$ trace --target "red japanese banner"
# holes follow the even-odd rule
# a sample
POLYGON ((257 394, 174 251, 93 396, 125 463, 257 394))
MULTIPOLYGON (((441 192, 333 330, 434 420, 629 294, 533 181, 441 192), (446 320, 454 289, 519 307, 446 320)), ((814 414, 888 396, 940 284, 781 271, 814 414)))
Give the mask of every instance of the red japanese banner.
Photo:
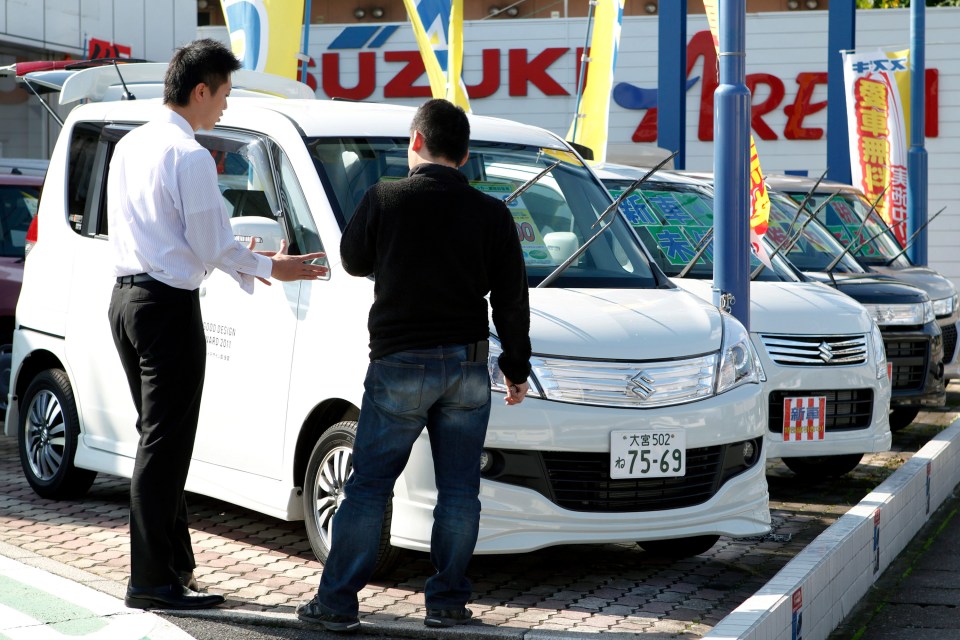
POLYGON ((906 241, 907 150, 906 107, 900 89, 903 82, 909 83, 908 51, 885 52, 877 51, 861 53, 844 52, 844 74, 850 149, 852 182, 861 189, 871 203, 884 194, 877 207, 878 212, 893 229, 902 246, 906 241))

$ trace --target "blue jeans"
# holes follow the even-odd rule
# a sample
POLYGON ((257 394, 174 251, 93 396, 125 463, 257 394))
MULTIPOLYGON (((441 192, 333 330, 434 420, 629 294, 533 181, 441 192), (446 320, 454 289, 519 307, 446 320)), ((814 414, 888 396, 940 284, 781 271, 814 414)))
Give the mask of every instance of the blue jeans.
POLYGON ((486 363, 467 362, 465 345, 403 351, 372 362, 368 368, 353 455, 353 471, 344 488, 344 499, 334 516, 331 549, 320 579, 319 602, 332 613, 354 616, 358 613, 358 591, 368 583, 377 559, 384 513, 396 480, 405 467, 415 442, 426 425, 431 445, 438 497, 434 512, 430 558, 437 572, 425 582, 425 600, 428 609, 455 609, 465 606, 471 594, 471 584, 464 574, 476 544, 479 525, 480 458, 490 413, 490 383, 486 363))

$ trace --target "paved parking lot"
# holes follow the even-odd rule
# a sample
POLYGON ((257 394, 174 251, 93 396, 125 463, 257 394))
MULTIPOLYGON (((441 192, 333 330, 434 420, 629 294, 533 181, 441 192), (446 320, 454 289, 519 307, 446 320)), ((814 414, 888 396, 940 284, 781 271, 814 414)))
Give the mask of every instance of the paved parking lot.
MULTIPOLYGON (((894 436, 894 451, 868 456, 855 472, 838 481, 801 481, 776 460, 768 465, 773 531, 762 539, 736 540, 724 538, 706 554, 687 560, 670 562, 630 545, 561 546, 526 554, 475 557, 471 569, 476 594, 471 607, 485 625, 555 631, 628 632, 666 638, 699 638, 775 574, 794 555, 887 476, 938 431, 948 426, 960 411, 960 383, 948 388, 948 410, 922 413, 914 425, 894 436)), ((227 595, 227 607, 242 612, 268 612, 292 615, 295 605, 313 595, 322 567, 313 557, 301 522, 285 522, 209 498, 189 496, 190 516, 200 581, 212 591, 227 595)), ((36 497, 23 478, 13 437, 0 437, 0 540, 114 582, 119 590, 128 576, 127 481, 101 475, 83 501, 57 502, 36 497)), ((423 615, 422 584, 431 571, 427 556, 410 552, 391 575, 361 592, 361 612, 366 622, 407 621, 420 625, 423 615)))

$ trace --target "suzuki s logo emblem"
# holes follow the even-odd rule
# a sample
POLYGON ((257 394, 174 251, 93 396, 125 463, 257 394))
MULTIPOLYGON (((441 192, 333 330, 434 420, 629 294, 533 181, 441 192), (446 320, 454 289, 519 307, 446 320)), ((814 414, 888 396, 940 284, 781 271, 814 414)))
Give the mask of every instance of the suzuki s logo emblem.
POLYGON ((628 381, 630 386, 629 391, 644 400, 648 399, 656 392, 654 385, 655 380, 646 371, 642 371, 628 381))
POLYGON ((833 351, 829 344, 822 342, 818 349, 820 357, 825 363, 830 363, 833 358, 833 351))

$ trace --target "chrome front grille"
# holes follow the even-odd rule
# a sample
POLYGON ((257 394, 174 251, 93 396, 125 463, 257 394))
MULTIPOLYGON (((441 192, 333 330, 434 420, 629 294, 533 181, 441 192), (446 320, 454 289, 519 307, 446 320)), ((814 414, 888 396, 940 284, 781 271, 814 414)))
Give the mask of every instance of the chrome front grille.
POLYGON ((867 361, 869 349, 867 335, 839 336, 835 335, 825 336, 807 336, 762 334, 761 339, 771 360, 783 366, 826 366, 863 364, 867 361))
POLYGON ((548 399, 581 404, 620 407, 647 408, 686 403, 712 396, 718 361, 717 353, 705 356, 678 360, 646 362, 611 362, 565 359, 536 356, 530 359, 534 375, 548 399))

